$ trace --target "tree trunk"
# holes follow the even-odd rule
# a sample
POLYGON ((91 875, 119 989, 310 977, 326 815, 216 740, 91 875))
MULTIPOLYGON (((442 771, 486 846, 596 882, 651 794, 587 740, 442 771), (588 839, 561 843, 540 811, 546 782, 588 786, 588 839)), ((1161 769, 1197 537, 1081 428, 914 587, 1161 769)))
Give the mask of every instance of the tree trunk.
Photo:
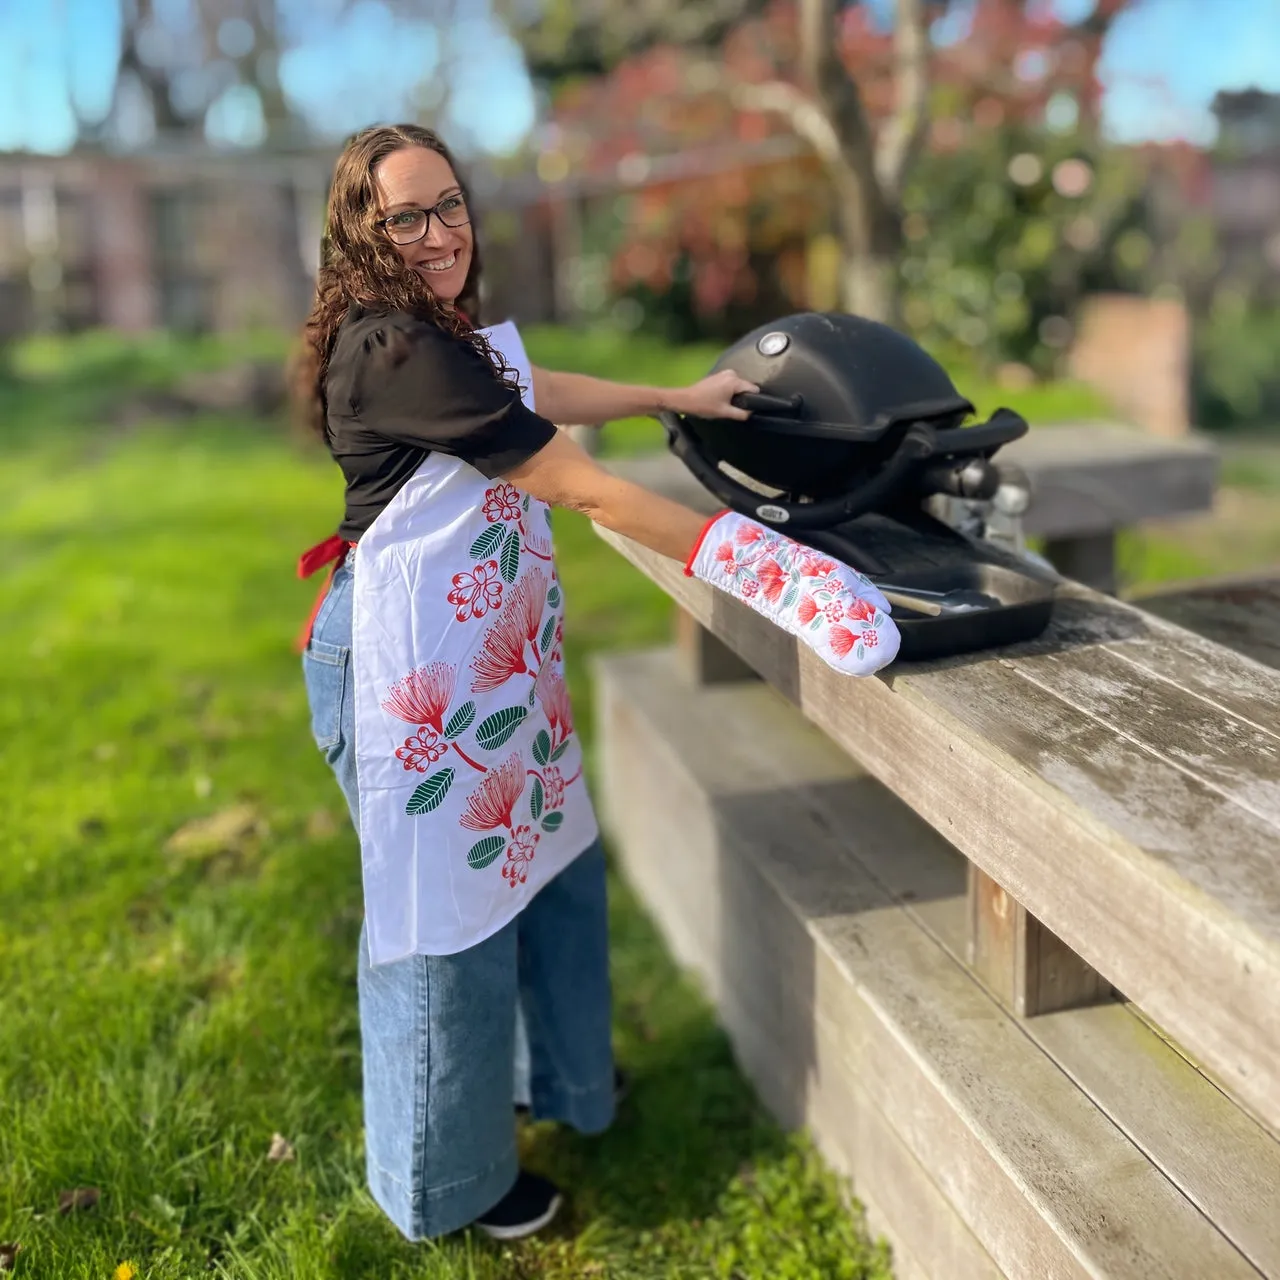
POLYGON ((841 308, 847 312, 896 326, 901 320, 900 278, 898 264, 901 236, 896 211, 887 206, 871 175, 857 174, 849 170, 832 174, 837 200, 836 229, 842 252, 840 283, 841 308))
POLYGON ((924 0, 898 0, 895 32, 897 104, 878 141, 873 136, 857 84, 841 60, 838 47, 837 17, 841 7, 835 0, 799 0, 800 74, 808 99, 795 104, 790 112, 794 128, 813 142, 831 178, 836 198, 836 227, 842 248, 841 299, 844 310, 893 325, 899 322, 899 279, 896 267, 902 239, 899 197, 903 175, 919 144, 926 106, 928 41, 924 21, 924 0))
POLYGON ((841 270, 841 307, 846 312, 893 326, 897 325, 900 319, 897 261, 872 253, 853 253, 846 248, 841 270))

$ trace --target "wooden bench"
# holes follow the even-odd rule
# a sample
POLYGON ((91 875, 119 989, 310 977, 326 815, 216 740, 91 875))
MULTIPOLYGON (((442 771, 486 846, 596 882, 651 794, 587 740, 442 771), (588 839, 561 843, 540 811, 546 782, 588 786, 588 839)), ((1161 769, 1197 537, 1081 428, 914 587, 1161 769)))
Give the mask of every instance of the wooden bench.
POLYGON ((900 664, 870 681, 843 678, 734 600, 684 576, 679 566, 609 533, 602 535, 680 605, 680 644, 671 652, 610 658, 598 666, 603 806, 622 861, 680 958, 700 973, 745 1066, 764 1098, 787 1123, 808 1125, 897 1248, 899 1276, 1280 1277, 1280 671, 1255 659, 1280 647, 1280 634, 1260 622, 1235 649, 1162 618, 1224 617, 1224 602, 1266 618, 1276 589, 1231 584, 1215 604, 1207 587, 1134 606, 1064 582, 1051 631, 1034 645, 927 665, 900 664))
MULTIPOLYGON (((1032 483, 1033 501, 1022 523, 1026 534, 1044 539, 1046 556, 1064 575, 1109 594, 1117 588, 1116 541, 1119 532, 1148 521, 1186 516, 1211 509, 1217 480, 1218 462, 1215 448, 1201 436, 1167 440, 1109 424, 1081 423, 1039 428, 999 452, 999 459, 1020 466, 1032 483)), ((676 458, 665 452, 610 462, 612 468, 646 486, 664 492, 700 510, 713 510, 713 500, 676 458)))
POLYGON ((1166 586, 1139 596, 1134 602, 1143 609, 1215 641, 1275 670, 1280 670, 1280 567, 1272 573, 1261 575, 1233 576, 1176 587, 1166 586))

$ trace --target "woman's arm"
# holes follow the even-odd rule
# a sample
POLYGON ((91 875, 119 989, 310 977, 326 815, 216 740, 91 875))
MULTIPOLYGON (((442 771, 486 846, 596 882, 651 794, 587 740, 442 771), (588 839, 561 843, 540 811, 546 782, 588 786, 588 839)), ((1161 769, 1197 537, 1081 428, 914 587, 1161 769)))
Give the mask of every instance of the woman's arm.
POLYGON ((726 369, 686 388, 663 388, 625 384, 574 373, 547 370, 534 366, 531 370, 537 413, 555 423, 597 425, 627 417, 650 416, 665 410, 701 417, 743 419, 749 415, 731 404, 732 397, 740 392, 758 391, 759 387, 726 369))
POLYGON ((889 601, 869 580, 844 565, 799 546, 781 534, 735 511, 725 512, 709 520, 690 509, 608 474, 566 432, 555 432, 551 440, 526 461, 503 472, 506 479, 550 504, 582 511, 594 521, 684 565, 687 574, 727 594, 791 634, 835 670, 851 675, 868 675, 895 660, 901 637, 891 618, 889 601), (781 579, 795 572, 804 577, 807 590, 783 595, 781 579), (746 553, 753 566, 769 555, 757 572, 726 572, 726 560, 747 571, 746 553), (771 564, 773 575, 761 589, 766 567, 771 564))
POLYGON ((602 527, 624 535, 669 558, 685 563, 707 521, 707 517, 609 473, 564 432, 557 432, 555 437, 528 460, 506 472, 502 477, 549 505, 580 511, 602 527))

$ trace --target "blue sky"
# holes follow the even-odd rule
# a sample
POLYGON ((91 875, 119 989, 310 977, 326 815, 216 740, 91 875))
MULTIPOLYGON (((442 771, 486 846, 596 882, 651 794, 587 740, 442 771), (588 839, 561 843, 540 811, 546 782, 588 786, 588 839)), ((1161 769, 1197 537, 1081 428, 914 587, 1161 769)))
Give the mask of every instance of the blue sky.
MULTIPOLYGON (((374 120, 412 113, 417 96, 449 85, 445 130, 467 150, 470 143, 498 153, 517 145, 535 120, 535 101, 516 48, 488 12, 488 0, 463 0, 464 20, 445 33, 403 16, 410 5, 366 0, 342 6, 335 0, 301 0, 285 6, 285 35, 291 47, 280 68, 285 91, 320 131, 336 136, 374 120)), ((1204 143, 1213 137, 1208 105, 1217 89, 1256 86, 1280 91, 1280 0, 1140 0, 1116 22, 1104 50, 1105 120, 1110 133, 1120 140, 1187 138, 1204 143)), ((104 110, 110 95, 119 27, 117 0, 0 0, 0 150, 64 151, 74 136, 73 98, 90 117, 104 110)), ((258 123, 255 99, 231 92, 219 103, 210 127, 219 141, 252 140, 258 123)), ((1089 10, 1092 0, 1050 0, 1067 17, 1089 10)), ((156 0, 157 9, 179 14, 187 10, 187 0, 156 0)))

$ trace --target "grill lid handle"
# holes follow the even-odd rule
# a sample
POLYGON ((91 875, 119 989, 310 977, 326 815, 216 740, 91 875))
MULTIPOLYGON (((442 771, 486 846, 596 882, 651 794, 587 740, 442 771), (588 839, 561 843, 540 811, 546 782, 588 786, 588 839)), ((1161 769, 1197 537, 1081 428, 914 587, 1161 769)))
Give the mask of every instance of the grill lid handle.
POLYGON ((803 394, 797 393, 787 397, 779 397, 764 393, 741 392, 732 397, 731 403, 736 407, 757 414, 774 417, 793 418, 797 417, 802 413, 804 406, 803 394))
POLYGON ((848 494, 818 502, 789 502, 761 494, 739 483, 720 470, 717 464, 702 452, 698 439, 686 428, 680 415, 664 411, 657 415, 667 434, 671 450, 681 459, 705 488, 732 509, 750 515, 768 526, 780 529, 819 529, 846 522, 877 508, 904 483, 909 472, 935 453, 936 433, 928 423, 917 422, 911 425, 881 471, 865 484, 848 494))

